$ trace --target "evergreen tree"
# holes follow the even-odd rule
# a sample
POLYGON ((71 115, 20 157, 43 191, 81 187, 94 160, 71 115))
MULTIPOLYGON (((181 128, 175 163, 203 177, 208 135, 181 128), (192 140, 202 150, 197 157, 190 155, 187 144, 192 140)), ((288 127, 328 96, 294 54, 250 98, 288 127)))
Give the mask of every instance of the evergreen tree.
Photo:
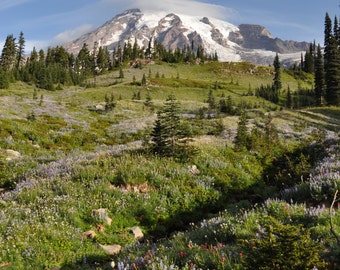
POLYGON ((244 109, 241 113, 238 124, 237 130, 237 134, 234 141, 235 146, 235 150, 238 151, 245 149, 248 147, 249 139, 247 128, 247 123, 248 123, 246 111, 245 113, 244 109))
POLYGON ((119 78, 122 79, 124 78, 124 73, 122 68, 120 68, 119 71, 119 78))
POLYGON ((163 107, 157 114, 157 119, 154 126, 152 133, 151 132, 152 150, 153 152, 160 156, 177 157, 190 154, 188 143, 190 138, 190 136, 183 127, 181 122, 180 115, 180 106, 175 96, 172 94, 168 96, 168 97, 163 107))
POLYGON ((224 99, 220 99, 219 104, 219 111, 222 113, 227 113, 227 106, 226 99, 222 98, 224 99))
POLYGON ((271 101, 275 102, 273 103, 278 103, 279 99, 279 93, 282 87, 281 78, 281 66, 278 54, 276 54, 273 65, 274 67, 274 73, 275 73, 274 77, 273 81, 274 80, 272 87, 272 92, 273 92, 271 101))
POLYGON ((274 143, 276 143, 278 138, 278 134, 276 129, 273 123, 273 119, 271 114, 268 114, 267 118, 265 120, 265 124, 264 122, 265 128, 264 126, 265 132, 265 140, 267 145, 269 146, 274 143))
POLYGON ((37 100, 38 98, 38 93, 36 88, 35 87, 33 94, 33 100, 37 100))
POLYGON ((218 61, 218 55, 216 51, 215 50, 214 59, 212 60, 217 61, 218 61))
POLYGON ((315 60, 315 76, 314 81, 315 87, 314 91, 315 91, 316 104, 317 106, 322 104, 322 97, 324 93, 324 75, 323 56, 321 51, 321 47, 322 46, 318 45, 317 50, 317 54, 315 60))
POLYGON ((214 109, 216 107, 215 98, 213 94, 213 92, 211 88, 209 91, 207 103, 208 103, 209 107, 210 110, 214 109))
POLYGON ((280 91, 282 87, 281 78, 281 66, 278 54, 276 54, 273 64, 274 68, 274 74, 275 72, 273 86, 275 90, 280 91))
POLYGON ((66 70, 71 67, 70 66, 69 59, 69 55, 65 48, 61 46, 58 46, 52 50, 53 54, 52 56, 53 62, 53 63, 51 64, 60 66, 62 69, 66 70))
POLYGON ((335 38, 337 42, 337 43, 339 47, 340 36, 340 32, 338 18, 339 17, 335 16, 333 26, 333 35, 335 38))
POLYGON ((124 62, 128 61, 132 59, 132 46, 129 40, 128 42, 124 44, 123 51, 123 62, 124 62))
POLYGON ((79 52, 76 61, 77 70, 82 73, 83 77, 86 77, 92 74, 93 68, 93 63, 88 46, 86 43, 84 43, 82 48, 79 52))
POLYGON ((34 46, 30 55, 30 59, 29 57, 31 63, 33 62, 37 62, 39 60, 39 56, 37 52, 35 47, 34 46))
POLYGON ((335 33, 332 32, 332 22, 327 12, 326 14, 325 19, 325 32, 324 30, 325 35, 324 46, 325 44, 324 53, 324 60, 325 82, 325 98, 328 104, 333 105, 340 105, 340 59, 338 35, 338 22, 336 18, 335 25, 334 29, 335 33))
POLYGON ((288 87, 287 94, 286 107, 290 109, 291 109, 292 105, 292 98, 291 93, 289 85, 288 87))
POLYGON ((9 81, 9 77, 7 73, 7 71, 4 71, 0 66, 0 89, 8 89, 10 84, 9 81))
POLYGON ((41 93, 39 104, 39 106, 42 106, 44 99, 43 93, 42 95, 41 93))
POLYGON ((153 106, 152 98, 149 92, 150 91, 147 91, 146 96, 146 98, 144 104, 146 107, 152 108, 153 106))
POLYGON ((333 105, 339 105, 340 103, 340 56, 337 42, 336 38, 332 35, 330 42, 330 48, 329 52, 330 56, 327 62, 325 69, 325 75, 326 93, 325 97, 328 104, 333 105))
POLYGON ((228 95, 226 105, 226 111, 227 113, 232 114, 234 113, 233 104, 234 106, 232 98, 230 95, 228 95))
POLYGON ((36 84, 38 88, 49 90, 54 90, 53 80, 52 73, 48 70, 50 69, 43 67, 45 68, 43 68, 39 70, 39 74, 37 74, 37 80, 36 84))
POLYGON ((20 32, 18 43, 17 50, 17 61, 16 68, 19 69, 19 68, 22 64, 24 58, 25 46, 25 40, 23 32, 20 32))
POLYGON ((109 53, 107 49, 103 49, 101 45, 98 50, 98 52, 96 56, 96 64, 97 68, 100 73, 103 73, 109 69, 109 53))
POLYGON ((45 61, 45 63, 47 67, 53 65, 55 62, 55 58, 54 60, 55 54, 55 49, 50 47, 47 50, 45 61))
POLYGON ((314 57, 313 46, 314 45, 310 44, 309 52, 308 50, 305 55, 305 59, 304 63, 303 70, 308 73, 313 73, 314 71, 314 57))
POLYGON ((137 100, 141 100, 141 93, 139 90, 136 94, 136 98, 137 100))
POLYGON ((113 94, 112 92, 110 98, 106 93, 105 98, 105 110, 106 112, 111 111, 116 107, 116 104, 115 99, 113 94))
POLYGON ((45 63, 45 53, 43 49, 42 49, 38 51, 40 52, 38 54, 39 62, 43 64, 45 63))
POLYGON ((201 45, 199 45, 197 49, 196 58, 201 59, 203 62, 205 59, 204 47, 201 45))
POLYGON ((151 46, 152 42, 152 38, 151 37, 148 43, 148 46, 145 52, 145 57, 146 59, 150 59, 152 56, 152 50, 151 46))
POLYGON ((93 60, 92 66, 93 64, 93 73, 92 71, 94 78, 94 82, 96 85, 96 76, 98 72, 99 69, 97 65, 98 46, 98 42, 96 40, 94 43, 93 49, 91 54, 90 52, 91 58, 92 62, 93 60))
POLYGON ((139 48, 136 37, 135 39, 132 50, 131 59, 133 60, 137 59, 139 55, 138 56, 139 52, 139 48))
POLYGON ((146 77, 144 73, 141 81, 141 85, 143 86, 146 86, 146 77))
POLYGON ((326 13, 325 20, 324 40, 324 58, 325 72, 327 69, 327 65, 328 63, 331 59, 331 41, 333 33, 332 32, 332 22, 330 18, 328 13, 326 13))
POLYGON ((121 63, 123 62, 123 51, 121 46, 120 43, 118 43, 116 55, 116 59, 117 59, 118 66, 122 64, 121 63))
POLYGON ((16 66, 17 62, 17 51, 16 47, 15 38, 14 39, 13 35, 8 35, 5 42, 2 52, 0 60, 0 65, 4 70, 5 71, 9 71, 13 69, 16 66))

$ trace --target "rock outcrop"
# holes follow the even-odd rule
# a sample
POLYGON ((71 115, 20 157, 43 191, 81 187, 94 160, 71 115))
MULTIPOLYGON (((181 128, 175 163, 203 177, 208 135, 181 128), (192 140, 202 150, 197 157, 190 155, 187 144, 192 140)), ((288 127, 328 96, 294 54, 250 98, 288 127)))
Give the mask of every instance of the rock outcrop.
POLYGON ((260 25, 246 24, 241 24, 239 27, 239 31, 235 32, 231 32, 229 35, 229 40, 247 49, 262 49, 276 52, 284 54, 287 53, 299 52, 307 50, 309 43, 305 42, 285 41, 278 38, 274 38, 270 32, 265 27, 260 25))
POLYGON ((117 254, 119 254, 122 249, 122 246, 118 245, 114 244, 116 245, 103 245, 99 244, 99 247, 107 253, 108 255, 113 256, 117 254))
POLYGON ((20 152, 13 150, 9 149, 5 149, 7 150, 4 150, 2 154, 4 157, 6 161, 10 161, 14 160, 22 158, 21 157, 21 156, 20 152))
POLYGON ((130 230, 134 235, 135 239, 138 241, 143 239, 144 237, 144 235, 142 231, 138 226, 135 226, 130 229, 130 230))

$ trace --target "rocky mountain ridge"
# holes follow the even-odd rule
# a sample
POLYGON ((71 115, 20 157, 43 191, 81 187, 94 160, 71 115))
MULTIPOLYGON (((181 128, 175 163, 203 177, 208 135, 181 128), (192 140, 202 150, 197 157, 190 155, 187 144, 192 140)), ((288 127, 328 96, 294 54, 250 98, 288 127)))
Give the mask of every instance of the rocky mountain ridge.
POLYGON ((243 24, 236 26, 227 22, 213 18, 189 16, 187 15, 162 12, 155 13, 143 12, 138 9, 130 9, 116 16, 95 30, 82 36, 75 40, 63 45, 67 50, 73 53, 77 54, 85 42, 91 49, 96 41, 99 46, 106 46, 110 50, 117 48, 118 44, 123 44, 128 41, 132 43, 136 40, 141 47, 147 47, 151 39, 160 43, 166 48, 175 49, 194 44, 194 50, 199 46, 203 46, 207 54, 212 54, 217 53, 220 61, 249 61, 258 64, 272 64, 275 54, 278 52, 283 63, 289 64, 300 61, 301 52, 305 52, 310 43, 305 42, 285 41, 278 38, 274 38, 264 26, 249 24, 243 24))

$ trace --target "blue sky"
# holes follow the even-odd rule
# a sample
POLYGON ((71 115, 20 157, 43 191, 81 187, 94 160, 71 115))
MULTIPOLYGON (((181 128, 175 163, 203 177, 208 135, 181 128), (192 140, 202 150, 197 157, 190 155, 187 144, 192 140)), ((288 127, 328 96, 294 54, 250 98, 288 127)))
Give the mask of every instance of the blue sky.
POLYGON ((316 40, 317 43, 323 43, 323 34, 325 13, 328 12, 332 19, 340 14, 339 0, 287 0, 281 1, 273 0, 185 0, 131 0, 12 0, 1 0, 0 7, 0 43, 1 49, 8 33, 18 37, 22 30, 26 40, 26 49, 29 53, 33 45, 38 49, 59 45, 68 40, 73 39, 100 26, 119 13, 129 8, 139 7, 143 10, 150 9, 158 10, 162 9, 171 12, 181 12, 210 17, 217 17, 228 21, 236 25, 243 23, 259 24, 267 27, 273 36, 286 40, 306 41, 310 42, 316 40))

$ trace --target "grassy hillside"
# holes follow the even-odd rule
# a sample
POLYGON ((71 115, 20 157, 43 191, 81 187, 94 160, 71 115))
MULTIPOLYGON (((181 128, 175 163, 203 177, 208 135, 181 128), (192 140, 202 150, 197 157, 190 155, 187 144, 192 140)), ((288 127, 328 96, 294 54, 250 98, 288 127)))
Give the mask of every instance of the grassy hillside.
MULTIPOLYGON (((47 91, 19 82, 11 84, 10 89, 0 91, 0 149, 1 153, 0 198, 0 269, 111 269, 114 261, 117 269, 232 269, 245 269, 255 262, 247 253, 246 242, 256 241, 257 229, 271 225, 277 230, 291 232, 303 228, 310 238, 299 252, 303 255, 306 250, 316 250, 317 255, 311 262, 321 270, 339 266, 339 246, 330 230, 329 207, 335 191, 339 186, 339 143, 340 107, 313 107, 290 111, 283 106, 288 86, 293 93, 299 89, 312 87, 313 76, 303 73, 283 70, 281 104, 277 105, 253 95, 256 87, 273 83, 273 69, 246 63, 213 63, 197 65, 155 63, 138 68, 123 68, 124 78, 119 78, 119 70, 89 79, 84 86, 72 87, 63 86, 61 90, 47 91), (193 136, 191 144, 195 149, 195 154, 185 161, 172 158, 155 156, 148 151, 148 140, 159 111, 170 94, 174 94, 180 103, 181 117, 193 136), (248 150, 235 151, 234 143, 239 121, 240 108, 245 108, 248 116, 247 127, 251 144, 248 150), (219 100, 232 99, 233 112, 228 114, 218 111, 219 100), (119 255, 109 256, 99 245, 119 245, 124 248, 119 255), (138 225, 144 233, 144 240, 137 246, 130 228, 138 225), (209 109, 209 94, 213 95, 217 107, 209 109), (106 111, 107 99, 112 97, 115 107, 106 111), (105 218, 96 216, 94 210, 105 209, 105 218), (96 235, 92 240, 83 233, 93 231, 96 235), (151 96, 152 106, 145 104, 147 95, 151 96), (144 74, 147 82, 145 86, 140 85, 144 74)), ((338 210, 332 215, 335 234, 340 235, 340 214, 338 210)), ((295 262, 300 261, 302 257, 296 257, 295 262)))

